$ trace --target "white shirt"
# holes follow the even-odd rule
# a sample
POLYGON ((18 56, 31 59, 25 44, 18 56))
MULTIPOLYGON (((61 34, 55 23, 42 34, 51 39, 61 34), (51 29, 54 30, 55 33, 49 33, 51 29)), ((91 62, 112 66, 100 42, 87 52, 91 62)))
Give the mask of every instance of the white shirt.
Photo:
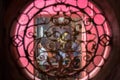
POLYGON ((46 49, 42 47, 42 48, 39 49, 39 54, 37 58, 39 60, 39 64, 42 65, 44 65, 45 62, 47 62, 47 58, 48 54, 46 51, 46 49))

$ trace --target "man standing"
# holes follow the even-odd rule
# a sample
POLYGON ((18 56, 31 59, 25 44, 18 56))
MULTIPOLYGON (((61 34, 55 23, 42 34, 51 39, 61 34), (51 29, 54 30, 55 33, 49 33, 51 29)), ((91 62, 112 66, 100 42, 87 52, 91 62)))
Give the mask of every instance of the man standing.
POLYGON ((44 65, 45 62, 47 62, 48 53, 47 53, 45 48, 40 44, 42 43, 39 43, 38 46, 39 50, 38 48, 39 55, 38 53, 37 59, 39 63, 39 65, 44 65))

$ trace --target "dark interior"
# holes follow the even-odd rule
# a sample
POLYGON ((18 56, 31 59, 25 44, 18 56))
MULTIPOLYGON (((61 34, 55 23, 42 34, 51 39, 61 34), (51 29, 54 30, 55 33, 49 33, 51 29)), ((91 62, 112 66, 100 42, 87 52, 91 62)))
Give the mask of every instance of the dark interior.
MULTIPOLYGON (((19 15, 18 11, 22 8, 28 5, 33 0, 0 0, 0 33, 0 51, 1 49, 0 56, 0 80, 29 80, 24 77, 19 68, 14 62, 12 58, 8 49, 9 49, 9 37, 8 39, 9 30, 11 23, 13 20, 13 18, 19 15)), ((120 39, 120 0, 94 0, 101 8, 105 13, 105 14, 108 19, 109 23, 110 23, 113 35, 112 40, 112 49, 110 53, 110 55, 104 66, 103 66, 101 70, 92 80, 119 80, 120 78, 120 41, 119 43, 120 39)))

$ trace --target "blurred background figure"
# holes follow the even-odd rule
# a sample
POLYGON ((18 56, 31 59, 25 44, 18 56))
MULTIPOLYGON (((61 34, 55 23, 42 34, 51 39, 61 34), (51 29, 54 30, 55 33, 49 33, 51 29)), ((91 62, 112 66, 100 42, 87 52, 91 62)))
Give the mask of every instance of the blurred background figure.
POLYGON ((38 46, 38 52, 37 61, 38 61, 40 65, 44 65, 45 62, 47 62, 48 53, 47 53, 45 48, 40 44, 42 43, 39 43, 38 46))

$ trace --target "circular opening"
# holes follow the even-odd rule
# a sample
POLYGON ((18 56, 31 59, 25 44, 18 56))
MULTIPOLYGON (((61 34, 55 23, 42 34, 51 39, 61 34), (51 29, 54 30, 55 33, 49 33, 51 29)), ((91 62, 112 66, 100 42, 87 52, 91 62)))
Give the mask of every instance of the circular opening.
POLYGON ((24 10, 20 16, 14 23, 15 28, 10 30, 12 34, 10 36, 12 40, 11 44, 15 51, 15 53, 19 56, 15 58, 23 69, 24 68, 26 74, 32 79, 38 80, 40 79, 44 79, 53 80, 57 78, 64 79, 76 80, 76 79, 80 80, 82 79, 84 80, 89 79, 95 76, 99 71, 103 65, 109 54, 110 48, 111 33, 109 24, 105 16, 99 8, 95 4, 90 1, 86 0, 85 1, 81 0, 76 0, 78 1, 73 0, 69 1, 70 0, 58 0, 54 1, 48 0, 47 1, 41 0, 35 0, 24 10))

